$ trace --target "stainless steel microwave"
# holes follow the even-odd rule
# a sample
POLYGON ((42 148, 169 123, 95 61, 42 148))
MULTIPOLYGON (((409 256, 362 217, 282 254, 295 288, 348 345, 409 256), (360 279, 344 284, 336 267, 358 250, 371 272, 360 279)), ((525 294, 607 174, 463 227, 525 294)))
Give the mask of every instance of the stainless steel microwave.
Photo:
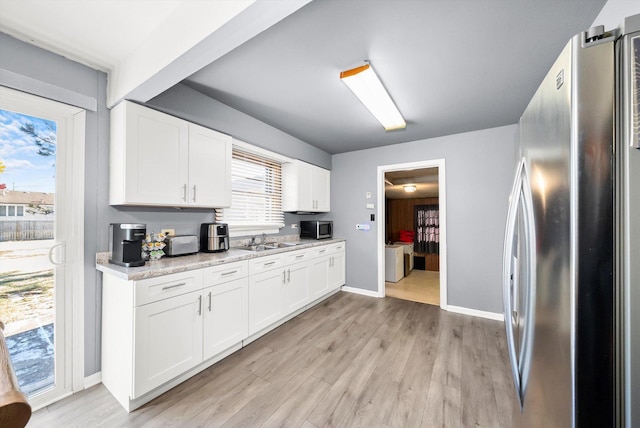
POLYGON ((332 238, 333 234, 333 221, 300 221, 300 237, 302 238, 321 239, 332 238))

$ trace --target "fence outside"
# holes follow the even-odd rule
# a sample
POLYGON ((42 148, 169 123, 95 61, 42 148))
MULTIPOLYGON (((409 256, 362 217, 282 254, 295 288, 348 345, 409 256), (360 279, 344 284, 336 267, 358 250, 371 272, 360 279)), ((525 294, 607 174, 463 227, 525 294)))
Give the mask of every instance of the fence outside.
POLYGON ((0 221, 0 242, 10 241, 46 240, 54 238, 54 220, 22 220, 20 221, 0 221))

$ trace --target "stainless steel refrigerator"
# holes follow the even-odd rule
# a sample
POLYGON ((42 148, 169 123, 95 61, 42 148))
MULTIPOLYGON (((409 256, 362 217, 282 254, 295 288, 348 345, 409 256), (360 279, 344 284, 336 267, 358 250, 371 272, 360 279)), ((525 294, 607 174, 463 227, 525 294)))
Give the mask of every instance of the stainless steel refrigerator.
POLYGON ((509 355, 515 388, 512 413, 512 427, 640 427, 640 18, 640 14, 625 20, 621 28, 606 32, 601 28, 595 28, 574 37, 566 46, 541 84, 520 120, 519 159, 510 200, 504 249, 503 277, 505 322, 509 355))

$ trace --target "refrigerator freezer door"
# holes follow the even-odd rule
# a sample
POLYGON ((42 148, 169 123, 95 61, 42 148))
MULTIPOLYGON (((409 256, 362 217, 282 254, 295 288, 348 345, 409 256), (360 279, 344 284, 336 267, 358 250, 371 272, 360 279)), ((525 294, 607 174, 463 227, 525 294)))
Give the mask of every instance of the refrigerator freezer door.
POLYGON ((610 426, 613 420, 614 338, 613 319, 613 211, 612 178, 614 74, 613 41, 605 41, 584 48, 584 33, 573 38, 560 55, 543 81, 520 120, 520 153, 528 172, 535 234, 535 263, 529 267, 536 272, 531 298, 535 299, 534 324, 531 340, 522 340, 523 346, 531 346, 531 358, 522 408, 513 409, 513 427, 535 427, 610 426))

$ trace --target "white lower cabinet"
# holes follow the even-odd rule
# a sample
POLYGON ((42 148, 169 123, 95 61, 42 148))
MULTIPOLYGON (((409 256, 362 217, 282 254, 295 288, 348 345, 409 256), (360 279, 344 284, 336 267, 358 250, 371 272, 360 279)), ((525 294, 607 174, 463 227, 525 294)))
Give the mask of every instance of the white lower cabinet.
POLYGON ((133 398, 139 397, 190 369, 202 362, 203 339, 202 308, 202 295, 200 290, 134 308, 134 354, 133 359, 134 365, 133 398))
POLYGON ((241 343, 248 335, 248 275, 247 262, 238 262, 205 269, 205 274, 203 298, 203 361, 211 358, 235 345, 241 343))
POLYGON ((309 296, 311 301, 312 301, 323 296, 329 292, 329 282, 328 278, 329 272, 329 255, 326 254, 327 248, 320 252, 319 250, 314 251, 314 258, 310 260, 309 283, 309 296))
POLYGON ((309 300, 309 278, 310 266, 307 260, 308 252, 304 250, 291 252, 291 264, 286 267, 286 281, 284 285, 283 296, 283 308, 285 315, 295 312, 305 306, 309 300))
POLYGON ((310 303, 329 295, 343 285, 345 261, 344 243, 340 243, 292 251, 173 274, 135 281, 129 281, 107 273, 103 275, 102 317, 102 382, 127 411, 132 411, 198 372, 275 327, 305 308, 310 303))
POLYGON ((337 289, 344 285, 346 280, 346 273, 345 271, 346 265, 345 244, 343 243, 330 245, 330 249, 328 275, 328 289, 333 290, 337 289))
POLYGON ((249 283, 249 335, 253 334, 272 324, 280 319, 283 313, 282 304, 283 289, 286 279, 286 274, 284 269, 280 267, 275 269, 250 276, 249 283))

